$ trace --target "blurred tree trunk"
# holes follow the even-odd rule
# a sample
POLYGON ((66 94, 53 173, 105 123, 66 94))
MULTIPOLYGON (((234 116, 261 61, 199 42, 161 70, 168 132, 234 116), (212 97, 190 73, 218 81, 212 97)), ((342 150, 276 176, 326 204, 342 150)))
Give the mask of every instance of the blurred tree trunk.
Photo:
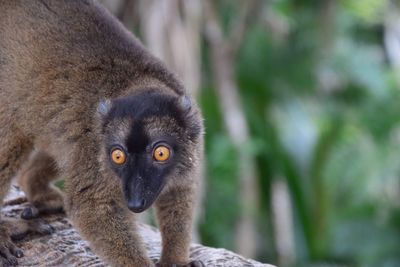
MULTIPOLYGON (((338 123, 332 122, 333 127, 328 129, 326 132, 320 130, 318 138, 315 143, 313 157, 310 167, 310 176, 312 193, 309 205, 310 205, 312 225, 312 234, 309 238, 309 251, 311 259, 319 259, 325 255, 329 244, 329 236, 327 235, 329 202, 327 191, 327 186, 322 173, 327 160, 327 156, 337 132, 340 128, 338 123)), ((321 93, 331 93, 342 88, 341 82, 338 76, 332 69, 331 64, 332 56, 334 52, 336 39, 336 19, 338 4, 338 0, 325 0, 320 2, 318 10, 317 33, 318 48, 315 55, 318 61, 316 73, 318 82, 318 88, 321 93)))
POLYGON ((289 190, 286 179, 277 178, 273 181, 272 188, 271 192, 272 192, 271 200, 273 216, 273 221, 275 233, 275 240, 279 266, 292 266, 296 261, 295 244, 294 231, 291 200, 289 190))
POLYGON ((212 70, 214 75, 215 85, 219 99, 226 128, 228 133, 236 148, 238 154, 239 170, 240 192, 239 199, 241 206, 236 236, 236 250, 241 254, 250 257, 254 257, 257 251, 257 234, 255 218, 255 211, 258 210, 259 201, 255 160, 254 156, 250 154, 246 147, 250 142, 250 134, 235 78, 235 65, 234 63, 235 57, 244 37, 249 17, 254 15, 254 8, 256 1, 246 1, 245 5, 238 17, 232 26, 227 36, 224 35, 220 21, 216 14, 217 12, 214 7, 212 1, 205 1, 206 26, 206 35, 210 45, 212 70))
POLYGON ((331 59, 333 51, 335 47, 336 37, 336 17, 338 2, 337 0, 325 0, 320 2, 320 5, 318 10, 318 15, 316 23, 317 27, 317 35, 318 47, 316 51, 315 57, 318 59, 319 63, 317 66, 316 72, 319 89, 323 92, 329 93, 337 90, 341 89, 342 85, 340 79, 336 73, 329 67, 328 61, 331 59))
POLYGON ((200 52, 201 1, 202 0, 140 0, 140 10, 141 30, 145 44, 153 53, 167 64, 170 68, 174 70, 183 81, 185 86, 193 96, 197 96, 199 91, 201 74, 200 69, 201 65, 200 52))

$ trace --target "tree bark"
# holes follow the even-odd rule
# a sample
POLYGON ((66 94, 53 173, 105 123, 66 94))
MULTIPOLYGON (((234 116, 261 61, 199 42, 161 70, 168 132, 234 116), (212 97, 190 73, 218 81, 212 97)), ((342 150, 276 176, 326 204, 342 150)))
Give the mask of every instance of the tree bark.
MULTIPOLYGON (((22 240, 17 242, 17 245, 23 249, 25 254, 23 258, 19 259, 19 266, 23 267, 56 266, 65 266, 72 267, 76 266, 95 267, 109 266, 101 261, 90 249, 86 241, 82 240, 78 233, 72 226, 69 220, 62 214, 41 217, 43 224, 50 225, 56 230, 52 235, 43 235, 31 234, 22 240)), ((230 267, 273 267, 272 265, 264 264, 245 258, 224 249, 217 249, 203 246, 196 244, 192 244, 191 249, 191 258, 202 261, 206 266, 211 267, 223 266, 230 267)), ((157 261, 160 257, 161 245, 160 235, 157 229, 144 224, 140 224, 139 229, 148 253, 153 261, 157 261)), ((1 213, 2 217, 15 218, 19 217, 25 203, 25 197, 21 191, 14 185, 11 191, 7 197, 1 213)))

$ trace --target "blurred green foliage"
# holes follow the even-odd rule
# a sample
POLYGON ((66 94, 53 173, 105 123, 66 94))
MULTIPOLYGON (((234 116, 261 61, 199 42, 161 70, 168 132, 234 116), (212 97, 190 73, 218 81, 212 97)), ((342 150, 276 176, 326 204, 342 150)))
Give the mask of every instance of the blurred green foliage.
MULTIPOLYGON (((264 3, 275 16, 288 26, 289 32, 280 36, 259 22, 253 23, 247 33, 239 54, 236 59, 236 76, 252 139, 247 149, 256 156, 261 197, 261 209, 257 218, 260 237, 259 259, 272 263, 277 261, 270 199, 271 183, 280 177, 284 177, 289 187, 293 207, 297 261, 295 266, 327 266, 337 264, 345 266, 400 266, 400 210, 399 206, 400 142, 400 93, 395 74, 391 69, 386 58, 383 41, 383 17, 387 9, 388 0, 344 0, 335 2, 332 21, 321 23, 324 7, 329 1, 302 0, 275 0, 264 3), (330 82, 327 90, 323 84, 324 80, 330 82)), ((233 235, 238 214, 238 194, 237 159, 234 148, 224 128, 218 100, 211 82, 212 76, 207 58, 208 50, 205 46, 203 67, 205 86, 202 91, 201 100, 206 125, 207 177, 207 192, 205 212, 200 231, 203 244, 234 249, 233 235)), ((219 9, 227 26, 238 11, 229 1, 220 1, 219 9)))

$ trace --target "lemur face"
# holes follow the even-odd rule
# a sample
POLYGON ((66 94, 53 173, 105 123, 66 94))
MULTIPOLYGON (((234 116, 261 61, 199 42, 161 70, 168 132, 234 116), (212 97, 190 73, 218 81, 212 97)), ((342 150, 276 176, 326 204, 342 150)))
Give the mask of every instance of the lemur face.
POLYGON ((191 167, 188 159, 191 157, 190 144, 199 133, 200 128, 190 123, 189 108, 187 103, 183 105, 178 97, 158 94, 155 90, 147 92, 121 99, 113 100, 103 119, 103 132, 105 136, 105 148, 108 165, 121 180, 124 194, 128 206, 131 211, 139 213, 150 207, 160 194, 171 175, 180 175, 191 167))

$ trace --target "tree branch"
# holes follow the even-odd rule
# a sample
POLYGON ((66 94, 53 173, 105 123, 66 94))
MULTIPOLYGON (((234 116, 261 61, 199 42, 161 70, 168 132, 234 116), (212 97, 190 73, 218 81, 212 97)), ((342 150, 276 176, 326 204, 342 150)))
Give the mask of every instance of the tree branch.
MULTIPOLYGON (((23 267, 56 266, 67 266, 72 267, 76 266, 97 267, 107 267, 90 249, 87 244, 79 235, 68 220, 63 214, 43 217, 44 223, 52 226, 56 231, 51 235, 40 236, 31 234, 26 238, 16 244, 24 250, 24 257, 19 260, 19 266, 23 267)), ((218 249, 202 246, 194 243, 191 247, 191 258, 203 261, 206 266, 211 267, 220 266, 239 267, 243 266, 254 267, 273 267, 273 266, 246 259, 238 255, 224 249, 218 249)), ((149 255, 155 262, 160 256, 160 236, 158 230, 152 227, 143 224, 139 224, 140 233, 143 239, 149 255)), ((17 187, 13 186, 12 190, 6 199, 1 215, 5 217, 11 217, 18 218, 23 208, 25 198, 23 194, 17 187)))

